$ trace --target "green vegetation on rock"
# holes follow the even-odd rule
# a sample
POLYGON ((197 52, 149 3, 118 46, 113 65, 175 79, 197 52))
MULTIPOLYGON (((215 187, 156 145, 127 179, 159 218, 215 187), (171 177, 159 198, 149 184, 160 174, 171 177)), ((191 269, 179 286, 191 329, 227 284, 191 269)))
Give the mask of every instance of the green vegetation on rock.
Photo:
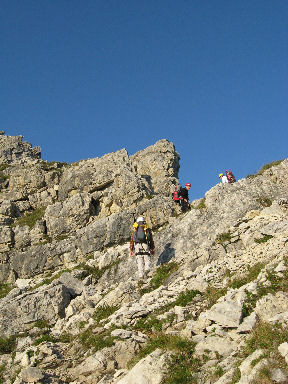
POLYGON ((37 221, 42 219, 45 213, 46 207, 40 207, 42 208, 38 208, 31 212, 25 214, 24 216, 17 219, 12 226, 15 227, 16 225, 23 226, 27 225, 31 229, 33 228, 37 221))
POLYGON ((0 337, 0 354, 8 354, 13 352, 16 346, 16 336, 11 336, 9 337, 0 337))
POLYGON ((152 279, 150 280, 149 285, 148 287, 139 290, 142 294, 153 291, 162 285, 168 277, 176 271, 178 270, 179 266, 180 265, 175 262, 169 262, 171 263, 163 264, 157 268, 156 272, 152 279))
POLYGON ((254 174, 250 174, 245 177, 247 178, 253 178, 259 175, 261 175, 267 170, 274 166, 276 166, 280 164, 283 160, 280 160, 276 161, 266 164, 263 166, 262 167, 259 171, 254 174))

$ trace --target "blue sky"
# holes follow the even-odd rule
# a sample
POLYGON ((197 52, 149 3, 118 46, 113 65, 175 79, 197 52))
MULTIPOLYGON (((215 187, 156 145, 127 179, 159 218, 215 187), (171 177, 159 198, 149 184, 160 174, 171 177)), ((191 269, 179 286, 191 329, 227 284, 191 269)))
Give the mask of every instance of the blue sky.
POLYGON ((0 129, 11 135, 22 134, 27 141, 42 147, 42 159, 71 162, 95 157, 124 148, 132 154, 164 138, 173 141, 181 157, 179 178, 181 183, 191 182, 190 199, 198 198, 219 181, 218 174, 230 168, 238 179, 253 173, 266 163, 287 157, 288 121, 287 91, 288 87, 288 0, 216 0, 48 0, 0 0, 0 129))

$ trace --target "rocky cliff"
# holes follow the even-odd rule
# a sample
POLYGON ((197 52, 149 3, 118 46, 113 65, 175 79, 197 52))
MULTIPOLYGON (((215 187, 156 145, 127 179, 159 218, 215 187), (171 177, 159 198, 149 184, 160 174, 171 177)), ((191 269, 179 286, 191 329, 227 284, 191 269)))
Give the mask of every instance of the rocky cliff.
POLYGON ((178 181, 179 156, 172 143, 164 139, 130 157, 125 149, 101 157, 70 164, 42 161, 40 149, 22 141, 22 137, 9 137, 2 133, 0 137, 0 279, 1 283, 0 318, 0 383, 26 383, 177 384, 288 383, 288 341, 288 259, 287 254, 288 232, 288 159, 268 165, 258 173, 231 185, 217 185, 205 194, 205 198, 192 202, 192 210, 183 216, 171 198, 171 193, 178 181), (129 238, 134 218, 144 214, 153 230, 156 247, 151 275, 146 281, 137 281, 135 261, 128 256, 129 238))

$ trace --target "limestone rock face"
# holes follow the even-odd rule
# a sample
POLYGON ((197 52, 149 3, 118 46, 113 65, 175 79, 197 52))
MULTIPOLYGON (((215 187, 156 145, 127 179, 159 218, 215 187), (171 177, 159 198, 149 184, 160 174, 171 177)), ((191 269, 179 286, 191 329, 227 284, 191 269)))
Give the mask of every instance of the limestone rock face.
POLYGON ((152 186, 154 191, 157 193, 163 194, 170 197, 171 193, 171 185, 176 184, 178 180, 179 164, 180 157, 175 150, 174 145, 166 140, 159 140, 156 144, 136 153, 135 155, 131 156, 132 163, 136 172, 147 180, 152 186))
POLYGON ((137 378, 137 383, 142 384, 160 384, 164 376, 165 372, 165 367, 166 357, 161 350, 156 350, 145 358, 135 365, 129 373, 123 378, 118 381, 118 384, 135 384, 135 378, 137 378))
POLYGON ((91 214, 93 210, 93 206, 91 202, 91 196, 86 193, 78 193, 65 200, 63 203, 59 202, 56 203, 47 207, 43 220, 46 222, 47 232, 50 236, 57 235, 61 235, 69 233, 75 231, 80 228, 84 227, 88 222, 91 214))
POLYGON ((287 331, 288 317, 287 275, 288 271, 288 160, 281 161, 255 177, 243 179, 232 185, 217 184, 200 200, 192 202, 192 209, 184 215, 171 198, 171 192, 178 181, 179 157, 172 143, 162 140, 130 157, 125 149, 93 159, 84 160, 74 164, 46 162, 36 156, 18 138, 8 139, 0 133, 1 140, 14 149, 5 153, 0 160, 0 326, 1 348, 5 353, 0 355, 1 380, 7 384, 15 377, 14 383, 33 382, 88 384, 159 384, 175 373, 175 381, 190 374, 189 380, 198 384, 228 384, 237 379, 239 383, 260 382, 264 370, 276 382, 286 382, 288 375, 287 331), (153 233, 156 254, 151 255, 151 270, 144 280, 139 281, 135 259, 129 256, 129 241, 136 216, 144 216, 153 233), (244 358, 243 351, 251 336, 267 334, 283 331, 266 350, 264 340, 259 341, 260 348, 244 358), (275 358, 277 351, 284 357, 281 366, 275 358), (170 361, 169 354, 176 354, 170 361), (198 367, 184 366, 189 363, 198 367), (7 347, 14 349, 6 353, 7 347))
POLYGON ((64 311, 71 299, 68 289, 61 283, 56 283, 49 286, 41 288, 34 292, 29 292, 21 293, 21 290, 15 288, 8 296, 0 301, 1 314, 0 317, 0 329, 1 335, 9 336, 29 329, 29 324, 30 324, 39 320, 45 320, 54 325, 58 318, 64 316, 64 311))
POLYGON ((30 162, 41 158, 41 149, 39 146, 33 147, 29 142, 23 142, 23 136, 8 136, 4 135, 4 132, 1 132, 0 139, 0 163, 10 163, 14 162, 21 163, 30 162))

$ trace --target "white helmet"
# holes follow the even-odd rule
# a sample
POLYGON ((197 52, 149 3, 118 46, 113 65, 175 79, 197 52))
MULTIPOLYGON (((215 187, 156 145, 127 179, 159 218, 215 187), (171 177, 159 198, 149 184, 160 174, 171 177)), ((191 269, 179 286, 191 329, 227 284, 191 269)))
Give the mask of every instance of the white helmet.
POLYGON ((145 222, 145 221, 144 217, 140 216, 139 216, 136 221, 137 223, 141 222, 145 222))

